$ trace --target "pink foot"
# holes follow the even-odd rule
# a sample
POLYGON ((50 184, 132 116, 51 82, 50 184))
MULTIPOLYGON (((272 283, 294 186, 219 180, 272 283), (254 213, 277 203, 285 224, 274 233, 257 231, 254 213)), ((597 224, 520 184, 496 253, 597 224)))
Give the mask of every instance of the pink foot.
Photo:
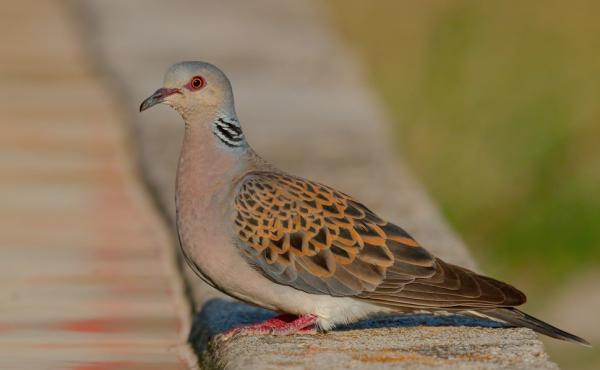
POLYGON ((316 333, 315 324, 318 318, 316 315, 305 315, 299 316, 288 314, 281 314, 262 322, 245 326, 230 329, 224 333, 222 335, 224 339, 228 339, 235 335, 243 333, 252 334, 266 334, 287 335, 297 333, 312 334, 316 333))

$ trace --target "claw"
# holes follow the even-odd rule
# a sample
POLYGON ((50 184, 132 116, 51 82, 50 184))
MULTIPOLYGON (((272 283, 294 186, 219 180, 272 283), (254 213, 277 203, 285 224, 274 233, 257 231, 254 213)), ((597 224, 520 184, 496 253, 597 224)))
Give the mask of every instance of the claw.
POLYGON ((299 316, 287 314, 282 314, 262 322, 245 326, 233 328, 227 331, 221 335, 223 339, 227 340, 238 334, 281 335, 289 335, 298 333, 305 334, 315 334, 317 331, 315 325, 318 317, 314 315, 305 315, 299 316))

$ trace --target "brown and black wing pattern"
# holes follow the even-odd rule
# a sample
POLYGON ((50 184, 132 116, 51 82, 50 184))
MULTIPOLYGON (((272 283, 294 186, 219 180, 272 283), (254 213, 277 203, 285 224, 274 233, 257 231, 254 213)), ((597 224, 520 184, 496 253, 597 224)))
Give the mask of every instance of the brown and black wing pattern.
POLYGON ((353 296, 376 304, 393 308, 414 308, 425 309, 511 306, 523 303, 525 299, 523 294, 511 286, 444 262, 429 253, 401 228, 381 219, 366 207, 349 196, 330 187, 286 174, 273 172, 254 172, 247 175, 239 184, 235 198, 235 229, 239 238, 238 245, 249 262, 273 281, 315 294, 328 294, 334 296, 353 296))
POLYGON ((525 303, 526 299, 524 294, 512 286, 494 279, 477 274, 469 270, 447 263, 436 257, 433 266, 433 270, 430 276, 423 276, 415 278, 412 282, 405 284, 396 281, 393 275, 406 273, 405 267, 396 264, 388 270, 388 276, 374 291, 361 293, 358 297, 376 304, 393 308, 404 308, 425 309, 466 310, 516 306, 525 303))
POLYGON ((280 173, 256 172, 247 176, 240 184, 235 199, 235 225, 240 241, 240 246, 252 264, 256 265, 269 277, 279 283, 289 285, 307 292, 340 296, 351 296, 368 291, 373 291, 384 281, 387 271, 396 261, 403 260, 418 275, 420 269, 430 269, 433 257, 401 229, 384 221, 349 196, 324 185, 280 173))

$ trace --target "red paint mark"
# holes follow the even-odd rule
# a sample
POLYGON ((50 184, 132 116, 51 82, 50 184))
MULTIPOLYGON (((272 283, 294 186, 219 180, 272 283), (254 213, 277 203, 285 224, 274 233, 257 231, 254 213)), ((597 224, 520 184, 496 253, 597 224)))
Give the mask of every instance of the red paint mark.
POLYGON ((0 334, 10 331, 12 329, 10 325, 2 323, 0 323, 0 334))
POLYGON ((89 320, 84 320, 68 321, 60 325, 62 329, 69 331, 77 332, 96 333, 103 333, 118 332, 119 330, 115 324, 115 320, 105 319, 87 319, 89 320))
POLYGON ((107 361, 103 362, 97 361, 90 361, 92 362, 81 363, 69 368, 72 370, 130 370, 134 369, 139 370, 164 370, 181 369, 184 367, 177 366, 173 363, 165 363, 129 361, 107 361))
POLYGON ((91 362, 77 365, 77 366, 72 368, 72 370, 123 370, 128 369, 139 368, 135 366, 138 366, 142 364, 134 362, 128 361, 118 361, 114 362, 91 362))

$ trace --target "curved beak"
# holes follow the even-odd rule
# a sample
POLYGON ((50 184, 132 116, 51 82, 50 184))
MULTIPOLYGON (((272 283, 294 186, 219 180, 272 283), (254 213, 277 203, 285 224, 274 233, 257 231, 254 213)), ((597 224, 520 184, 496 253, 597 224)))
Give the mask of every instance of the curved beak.
POLYGON ((163 102, 167 97, 176 93, 180 93, 180 90, 176 88, 160 88, 153 94, 142 102, 139 109, 141 112, 155 105, 163 102))

